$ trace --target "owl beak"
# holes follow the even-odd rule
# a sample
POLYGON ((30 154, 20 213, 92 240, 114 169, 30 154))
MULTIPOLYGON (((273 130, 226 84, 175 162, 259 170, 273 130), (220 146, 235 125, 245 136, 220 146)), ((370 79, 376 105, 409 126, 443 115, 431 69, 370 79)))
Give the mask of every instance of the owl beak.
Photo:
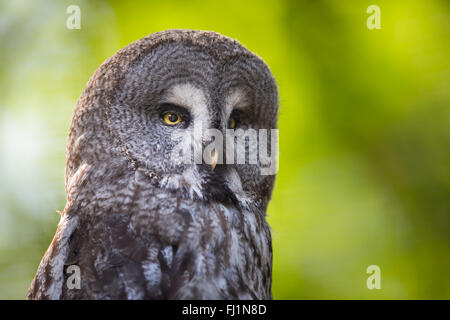
POLYGON ((211 165, 211 169, 213 172, 217 164, 218 158, 218 151, 217 153, 216 149, 213 149, 211 153, 211 160, 212 160, 211 165))

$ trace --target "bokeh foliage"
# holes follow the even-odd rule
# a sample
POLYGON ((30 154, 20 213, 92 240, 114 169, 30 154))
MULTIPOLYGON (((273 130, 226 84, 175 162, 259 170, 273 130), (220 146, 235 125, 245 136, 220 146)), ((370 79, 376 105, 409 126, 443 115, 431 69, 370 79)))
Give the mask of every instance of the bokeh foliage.
POLYGON ((64 208, 64 185, 65 141, 74 105, 88 79, 101 62, 122 47, 150 33, 170 28, 184 28, 213 30, 237 39, 268 62, 278 82, 280 91, 280 168, 268 214, 273 231, 274 249, 273 293, 275 299, 371 299, 450 298, 450 60, 450 2, 437 0, 409 1, 352 1, 348 0, 310 1, 285 0, 251 1, 66 1, 32 1, 2 0, 0 8, 0 299, 23 298, 41 258, 52 238, 59 218, 56 210, 64 208), (366 286, 366 267, 373 264, 381 267, 382 290, 368 290, 366 286), (81 30, 68 30, 66 8, 71 4, 80 5, 82 18, 81 30), (366 8, 373 3, 381 8, 381 30, 368 30, 366 8))

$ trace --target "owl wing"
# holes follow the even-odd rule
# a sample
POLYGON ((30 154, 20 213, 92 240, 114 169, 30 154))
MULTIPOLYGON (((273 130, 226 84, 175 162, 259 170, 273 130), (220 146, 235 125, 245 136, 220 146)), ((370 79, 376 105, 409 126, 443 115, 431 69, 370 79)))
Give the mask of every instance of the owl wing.
MULTIPOLYGON (((168 244, 159 235, 152 231, 143 238, 137 234, 130 224, 130 214, 125 214, 104 215, 81 219, 68 244, 68 252, 64 270, 73 265, 79 266, 81 273, 80 289, 70 288, 66 283, 70 280, 71 274, 64 271, 60 299, 172 299, 195 298, 197 293, 186 289, 193 277, 195 264, 193 251, 179 243, 168 244)), ((150 231, 152 226, 148 225, 150 231)))
POLYGON ((68 243, 77 225, 78 217, 64 213, 63 212, 55 235, 49 247, 43 257, 27 294, 27 299, 59 299, 63 283, 63 273, 64 265, 68 255, 68 243))
MULTIPOLYGON (((163 238, 156 225, 145 223, 141 226, 142 232, 137 232, 129 212, 109 214, 104 212, 102 214, 80 215, 63 213, 54 238, 41 263, 28 293, 27 299, 238 299, 242 298, 249 299, 261 298, 265 296, 255 291, 241 271, 234 268, 225 260, 220 258, 227 249, 219 244, 214 250, 214 257, 206 244, 214 242, 212 232, 203 232, 190 219, 179 231, 186 236, 174 242, 163 238), (73 274, 68 271, 70 266, 77 266, 80 272, 79 287, 70 286, 73 274), (206 263, 214 267, 205 269, 206 263)), ((242 261, 251 261, 252 257, 249 256, 242 261)), ((265 274, 263 278, 270 279, 270 274, 265 274)))

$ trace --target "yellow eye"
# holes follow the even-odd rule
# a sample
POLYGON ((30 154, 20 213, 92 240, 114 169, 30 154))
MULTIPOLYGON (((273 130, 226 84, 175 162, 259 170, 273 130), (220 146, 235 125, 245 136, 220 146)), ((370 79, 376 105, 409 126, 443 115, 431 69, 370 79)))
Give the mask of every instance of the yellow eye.
POLYGON ((167 112, 163 114, 163 119, 165 123, 172 126, 178 124, 181 120, 181 119, 180 115, 174 112, 167 112))
POLYGON ((236 120, 232 117, 230 117, 229 122, 229 127, 232 129, 234 129, 236 125, 236 120))

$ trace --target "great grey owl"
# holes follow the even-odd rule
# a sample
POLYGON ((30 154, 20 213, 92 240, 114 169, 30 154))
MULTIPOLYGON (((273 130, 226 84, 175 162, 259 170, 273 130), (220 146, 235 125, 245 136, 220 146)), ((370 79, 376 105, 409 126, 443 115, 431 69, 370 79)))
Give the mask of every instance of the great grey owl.
MULTIPOLYGON (((277 85, 269 69, 261 59, 234 40, 214 32, 185 30, 170 30, 152 34, 129 45, 104 62, 92 76, 76 105, 68 140, 65 184, 67 199, 55 236, 41 262, 27 295, 28 299, 271 299, 272 250, 270 229, 266 219, 266 209, 271 196, 275 174, 261 174, 261 161, 238 163, 226 160, 227 151, 212 149, 210 161, 181 162, 173 148, 189 149, 188 140, 198 147, 205 147, 208 139, 192 135, 198 125, 226 134, 229 129, 277 129, 278 100, 277 85), (72 273, 68 270, 70 266, 77 266, 79 271, 79 286, 68 286, 72 273), (217 161, 219 152, 223 164, 217 161), (174 135, 176 130, 185 134, 174 135)), ((244 151, 247 159, 254 145, 246 137, 244 151)))

